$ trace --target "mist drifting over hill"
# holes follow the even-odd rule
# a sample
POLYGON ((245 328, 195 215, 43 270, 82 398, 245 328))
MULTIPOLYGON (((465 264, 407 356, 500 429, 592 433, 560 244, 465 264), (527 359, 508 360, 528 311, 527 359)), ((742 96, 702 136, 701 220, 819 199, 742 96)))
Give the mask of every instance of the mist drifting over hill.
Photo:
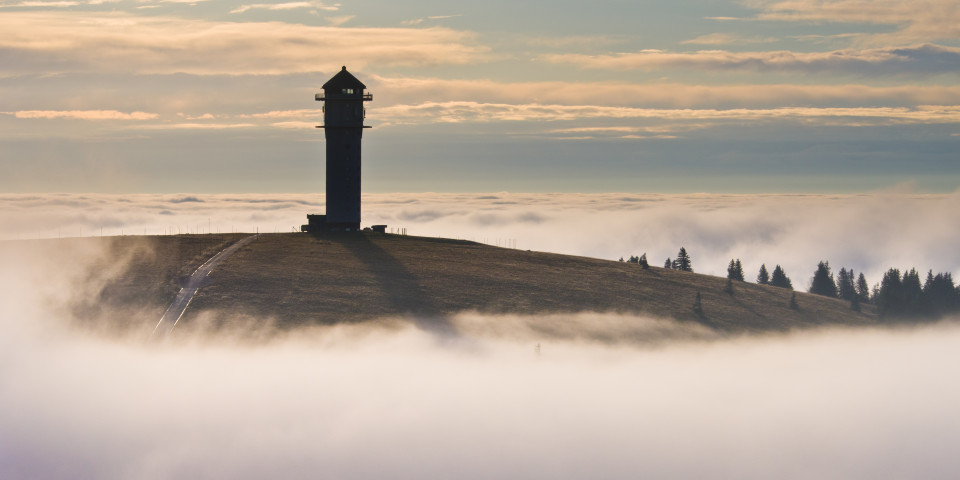
MULTIPOLYGON (((952 448, 960 439, 960 421, 955 414, 960 388, 951 379, 960 356, 960 325, 952 321, 903 329, 826 329, 786 335, 725 337, 696 324, 612 314, 555 315, 545 318, 464 314, 451 318, 452 330, 422 330, 403 318, 357 325, 269 332, 269 319, 248 329, 207 334, 198 329, 164 343, 147 343, 135 333, 117 337, 73 317, 71 306, 123 271, 126 258, 109 258, 91 242, 72 248, 4 248, 0 287, 0 476, 7 478, 446 478, 828 478, 951 478, 960 465, 952 448), (649 341, 608 341, 609 332, 638 334, 649 341), (552 327, 552 336, 533 325, 552 327)), ((115 313, 149 330, 156 321, 131 311, 115 313)))

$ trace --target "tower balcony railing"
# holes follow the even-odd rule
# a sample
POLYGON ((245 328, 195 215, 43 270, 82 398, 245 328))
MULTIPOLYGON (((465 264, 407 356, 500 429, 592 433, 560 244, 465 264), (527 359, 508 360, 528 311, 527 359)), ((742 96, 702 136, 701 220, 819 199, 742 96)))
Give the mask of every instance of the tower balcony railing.
MULTIPOLYGON (((372 101, 372 93, 365 93, 361 95, 353 94, 331 94, 330 99, 360 99, 364 101, 372 101)), ((316 101, 324 101, 328 98, 325 93, 318 93, 314 96, 316 101)))

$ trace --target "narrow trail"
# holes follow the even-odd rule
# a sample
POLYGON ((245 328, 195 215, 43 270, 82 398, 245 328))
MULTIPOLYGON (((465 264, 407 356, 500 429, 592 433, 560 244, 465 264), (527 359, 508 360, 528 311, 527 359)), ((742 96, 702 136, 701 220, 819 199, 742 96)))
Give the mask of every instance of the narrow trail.
POLYGON ((238 250, 258 237, 258 235, 252 235, 238 241, 217 253, 198 268, 189 278, 186 285, 182 287, 177 296, 165 312, 152 333, 151 338, 163 337, 170 333, 179 321, 191 301, 201 286, 203 281, 214 268, 238 250))

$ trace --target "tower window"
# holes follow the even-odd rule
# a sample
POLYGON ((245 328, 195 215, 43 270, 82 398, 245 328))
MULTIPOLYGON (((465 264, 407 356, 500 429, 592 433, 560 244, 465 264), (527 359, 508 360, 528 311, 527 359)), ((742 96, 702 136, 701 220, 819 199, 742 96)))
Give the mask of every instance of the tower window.
POLYGON ((342 94, 354 94, 354 89, 350 88, 346 88, 342 89, 342 94))

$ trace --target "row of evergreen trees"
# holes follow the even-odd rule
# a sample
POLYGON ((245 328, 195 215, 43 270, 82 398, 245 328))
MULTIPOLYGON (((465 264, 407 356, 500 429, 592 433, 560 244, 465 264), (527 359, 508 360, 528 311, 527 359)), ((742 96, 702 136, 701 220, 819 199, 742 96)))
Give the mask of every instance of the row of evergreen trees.
MULTIPOLYGON (((960 312, 960 286, 955 284, 950 273, 934 273, 931 269, 923 283, 915 268, 901 274, 898 269, 892 268, 885 273, 882 281, 871 289, 863 273, 856 274, 853 269, 841 268, 834 278, 828 261, 820 261, 814 273, 809 293, 850 301, 852 309, 859 311, 861 303, 871 303, 876 305, 878 313, 885 318, 934 317, 960 312)), ((792 282, 780 265, 776 265, 771 275, 764 264, 760 267, 755 283, 789 289, 793 288, 792 282)), ((675 259, 666 258, 664 268, 693 272, 691 256, 682 246, 675 259)), ((727 278, 731 281, 746 281, 741 259, 731 259, 727 269, 727 278)), ((632 255, 628 261, 639 264, 644 268, 649 268, 646 253, 638 257, 632 255)))
POLYGON ((913 268, 901 274, 899 269, 891 268, 885 273, 881 282, 870 291, 865 278, 862 272, 854 283, 854 271, 841 268, 835 281, 830 269, 829 262, 821 261, 817 266, 809 292, 815 294, 851 300, 852 304, 862 302, 870 302, 875 304, 880 315, 887 318, 930 317, 937 317, 953 313, 960 312, 960 288, 954 284, 951 272, 934 274, 932 270, 928 271, 925 281, 921 283, 919 273, 913 268))
MULTIPOLYGON (((690 272, 693 272, 692 261, 684 247, 681 247, 675 259, 667 258, 664 264, 664 268, 690 272)), ((644 269, 649 268, 649 264, 647 259, 646 252, 640 256, 630 256, 627 261, 631 263, 639 263, 644 269)), ((624 260, 621 256, 620 261, 623 262, 624 260)))
MULTIPOLYGON (((763 285, 769 285, 780 288, 791 289, 793 288, 792 282, 783 269, 778 263, 774 269, 772 275, 768 273, 766 266, 762 264, 759 270, 756 282, 763 285)), ((740 262, 738 258, 736 262, 740 262)))

